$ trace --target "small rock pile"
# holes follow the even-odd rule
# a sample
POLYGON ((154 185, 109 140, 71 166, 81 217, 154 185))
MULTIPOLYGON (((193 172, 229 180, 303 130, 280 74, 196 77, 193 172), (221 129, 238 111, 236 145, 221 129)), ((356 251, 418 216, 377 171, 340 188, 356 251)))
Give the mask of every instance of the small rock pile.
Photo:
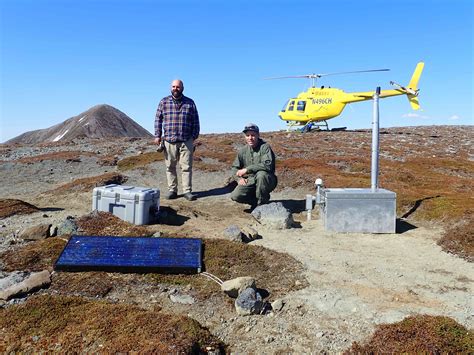
POLYGON ((246 276, 244 277, 240 277, 226 281, 221 284, 221 290, 232 298, 235 298, 235 308, 238 314, 243 316, 245 315, 260 314, 264 309, 264 303, 260 294, 257 290, 255 280, 253 277, 246 276))

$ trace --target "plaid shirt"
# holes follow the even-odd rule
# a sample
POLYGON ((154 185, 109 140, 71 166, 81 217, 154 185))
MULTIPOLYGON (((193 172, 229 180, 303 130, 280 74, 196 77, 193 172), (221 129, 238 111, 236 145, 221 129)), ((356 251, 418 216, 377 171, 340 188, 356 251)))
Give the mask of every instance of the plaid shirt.
POLYGON ((183 95, 180 101, 175 101, 171 95, 162 99, 160 102, 156 113, 154 126, 155 130, 155 137, 161 138, 163 129, 163 139, 168 142, 184 142, 191 138, 196 140, 199 135, 200 128, 198 111, 193 100, 183 95))

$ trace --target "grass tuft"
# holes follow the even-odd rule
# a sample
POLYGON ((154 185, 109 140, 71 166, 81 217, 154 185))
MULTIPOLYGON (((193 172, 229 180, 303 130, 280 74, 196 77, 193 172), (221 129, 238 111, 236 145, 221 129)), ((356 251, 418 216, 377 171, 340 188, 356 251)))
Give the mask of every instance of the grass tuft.
POLYGON ((17 214, 30 214, 36 212, 40 210, 39 208, 33 205, 18 199, 0 199, 0 218, 5 218, 17 214))
POLYGON ((164 160, 164 154, 161 152, 148 152, 139 155, 128 157, 118 161, 117 166, 120 171, 125 171, 134 169, 139 167, 143 167, 151 163, 164 160))
POLYGON ((92 301, 77 297, 59 297, 45 295, 30 297, 25 303, 0 310, 0 327, 4 333, 2 351, 7 353, 22 352, 97 353, 121 353, 125 352, 140 353, 203 353, 207 346, 224 351, 224 344, 211 334, 196 321, 186 317, 161 313, 159 308, 145 310, 133 305, 113 304, 102 301, 92 301))
POLYGON ((408 317, 397 323, 380 325, 367 343, 361 344, 354 342, 351 347, 344 354, 401 354, 405 353, 422 354, 469 354, 474 352, 474 334, 451 318, 442 316, 420 315, 408 317))

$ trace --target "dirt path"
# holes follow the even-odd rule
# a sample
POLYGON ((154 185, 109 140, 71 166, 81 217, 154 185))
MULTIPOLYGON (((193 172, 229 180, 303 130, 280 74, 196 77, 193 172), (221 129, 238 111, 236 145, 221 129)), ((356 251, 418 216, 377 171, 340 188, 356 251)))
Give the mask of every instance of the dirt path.
POLYGON ((377 323, 389 323, 398 321, 413 313, 422 313, 451 316, 468 327, 473 327, 474 268, 472 264, 444 252, 435 244, 434 239, 440 235, 441 229, 420 227, 401 234, 388 235, 354 234, 339 234, 326 232, 320 220, 303 223, 301 229, 280 233, 271 232, 263 233, 264 238, 254 243, 279 251, 287 252, 305 265, 310 286, 294 295, 297 299, 301 299, 312 308, 331 317, 364 319, 377 323))

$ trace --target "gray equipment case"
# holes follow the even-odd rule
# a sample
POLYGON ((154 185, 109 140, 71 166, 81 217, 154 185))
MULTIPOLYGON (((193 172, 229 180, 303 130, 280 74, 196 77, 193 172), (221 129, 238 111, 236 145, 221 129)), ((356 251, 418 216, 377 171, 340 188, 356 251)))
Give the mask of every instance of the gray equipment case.
POLYGON ((104 186, 93 188, 93 196, 92 209, 95 210, 109 212, 123 220, 137 225, 141 225, 149 223, 153 215, 158 213, 160 205, 160 193, 159 189, 111 184, 104 186))

